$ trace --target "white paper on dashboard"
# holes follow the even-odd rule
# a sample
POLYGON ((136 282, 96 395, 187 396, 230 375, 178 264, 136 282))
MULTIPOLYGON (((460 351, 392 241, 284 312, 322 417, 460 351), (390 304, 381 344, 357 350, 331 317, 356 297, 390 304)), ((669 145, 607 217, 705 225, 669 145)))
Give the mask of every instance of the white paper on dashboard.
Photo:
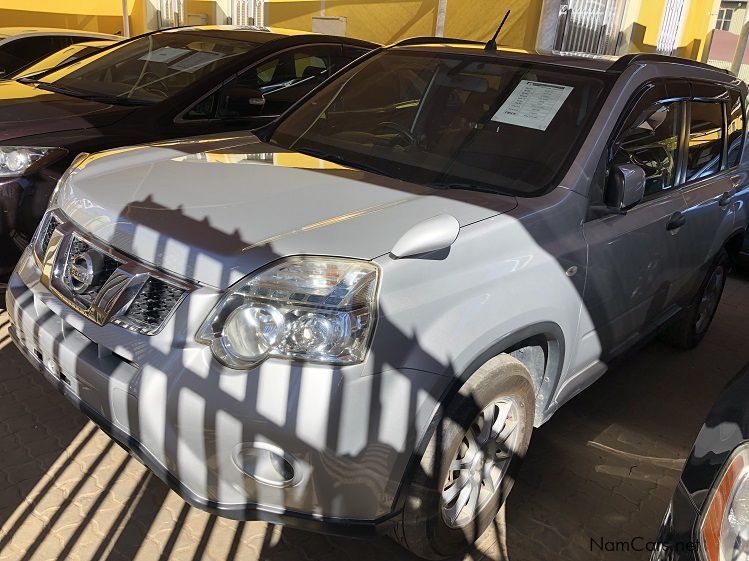
POLYGON ((545 131, 559 111, 573 90, 573 87, 532 81, 523 80, 491 119, 494 121, 537 130, 545 131))
POLYGON ((190 49, 177 48, 165 46, 145 54, 139 58, 139 60, 153 62, 167 63, 192 51, 188 50, 190 49))
POLYGON ((224 57, 223 53, 210 52, 206 51, 204 52, 197 52, 187 57, 181 59, 170 65, 171 69, 184 72, 194 72, 200 68, 217 60, 224 57))

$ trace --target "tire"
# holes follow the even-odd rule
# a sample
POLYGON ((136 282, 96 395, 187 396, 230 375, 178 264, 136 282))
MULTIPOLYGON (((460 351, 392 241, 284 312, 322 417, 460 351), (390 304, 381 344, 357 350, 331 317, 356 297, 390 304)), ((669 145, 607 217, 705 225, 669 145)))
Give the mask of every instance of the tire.
POLYGON ((476 371, 447 406, 428 444, 406 493, 405 507, 391 533, 392 538, 414 554, 425 559, 444 559, 463 552, 479 539, 495 518, 510 491, 520 464, 528 449, 534 420, 535 400, 531 377, 523 364, 511 356, 503 354, 493 358, 476 371), (459 463, 467 467, 482 440, 487 440, 486 457, 496 458, 496 464, 481 463, 481 457, 472 463, 484 466, 481 484, 467 484, 469 469, 449 469, 459 463), (496 429, 506 413, 506 420, 500 433, 510 432, 504 446, 513 451, 510 457, 503 460, 505 454, 494 456, 492 450, 499 438, 494 438, 494 430, 484 432, 485 418, 497 419, 492 426, 496 429), (474 493, 465 500, 464 488, 480 489, 474 501, 474 493), (463 500, 469 501, 465 507, 459 508, 463 500))
POLYGON ((726 251, 722 250, 713 263, 695 299, 691 305, 679 314, 673 322, 665 328, 660 337, 666 343, 676 348, 687 350, 695 348, 704 338, 713 320, 719 304, 731 266, 731 259, 726 251))

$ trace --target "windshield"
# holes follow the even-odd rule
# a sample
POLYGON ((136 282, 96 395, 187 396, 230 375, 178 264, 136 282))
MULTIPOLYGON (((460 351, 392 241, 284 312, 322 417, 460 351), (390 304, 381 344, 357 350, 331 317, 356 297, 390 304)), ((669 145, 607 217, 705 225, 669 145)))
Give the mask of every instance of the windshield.
POLYGON ((254 48, 256 44, 245 41, 225 38, 218 35, 195 32, 180 31, 159 33, 144 36, 111 49, 97 56, 90 57, 47 75, 40 83, 73 95, 90 96, 101 96, 137 102, 154 103, 170 98, 212 72, 216 72, 254 48))
POLYGON ((389 50, 374 56, 335 80, 282 121, 272 134, 271 141, 283 147, 412 182, 444 188, 472 188, 522 196, 538 195, 550 190, 566 170, 595 118, 611 79, 607 75, 570 68, 486 57, 451 55, 399 50, 389 50))

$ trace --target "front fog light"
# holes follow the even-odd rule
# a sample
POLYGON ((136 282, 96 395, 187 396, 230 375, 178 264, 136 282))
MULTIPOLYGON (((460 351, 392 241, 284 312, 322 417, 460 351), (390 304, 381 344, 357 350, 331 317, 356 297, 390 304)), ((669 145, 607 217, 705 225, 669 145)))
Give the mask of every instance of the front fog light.
POLYGON ((303 256, 287 258, 241 281, 227 292, 201 328, 196 337, 198 341, 211 347, 214 356, 224 365, 236 369, 247 369, 270 357, 345 365, 364 361, 376 318, 376 297, 380 268, 369 262, 339 258, 303 256))
POLYGON ((700 526, 701 542, 705 561, 749 561, 749 444, 745 444, 736 449, 718 481, 711 492, 700 526))

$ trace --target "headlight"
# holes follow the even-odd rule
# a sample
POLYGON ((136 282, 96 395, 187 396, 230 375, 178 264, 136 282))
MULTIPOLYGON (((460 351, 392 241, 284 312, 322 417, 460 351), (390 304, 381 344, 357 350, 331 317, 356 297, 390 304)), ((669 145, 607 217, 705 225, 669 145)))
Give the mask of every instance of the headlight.
POLYGON ((377 308, 376 297, 380 268, 368 262, 338 258, 305 256, 287 258, 241 281, 227 292, 196 335, 198 341, 210 346, 214 356, 223 364, 234 369, 247 369, 270 357, 320 362, 337 365, 354 364, 364 360, 376 319, 377 308))
POLYGON ((713 488, 700 524, 700 534, 704 557, 708 561, 749 561, 749 444, 744 444, 736 449, 718 481, 713 488))
POLYGON ((46 164, 50 163, 67 153, 67 150, 60 148, 38 147, 4 146, 0 146, 0 177, 19 177, 31 172, 46 164))

